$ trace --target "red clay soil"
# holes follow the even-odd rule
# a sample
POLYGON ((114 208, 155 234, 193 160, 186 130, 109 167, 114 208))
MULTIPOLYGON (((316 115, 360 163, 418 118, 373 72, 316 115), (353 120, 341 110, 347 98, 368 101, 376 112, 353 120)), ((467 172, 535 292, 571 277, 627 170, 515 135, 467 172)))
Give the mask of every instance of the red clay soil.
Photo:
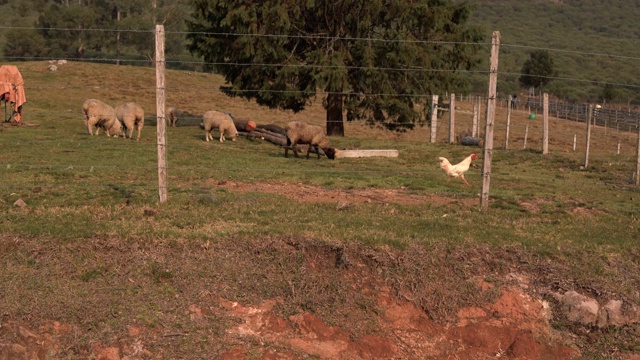
MULTIPOLYGON (((580 359, 580 353, 550 327, 548 305, 544 302, 527 295, 521 287, 513 285, 502 291, 496 301, 481 307, 461 308, 456 315, 457 321, 445 324, 436 323, 412 303, 392 294, 392 289, 383 285, 366 291, 380 311, 372 315, 377 326, 375 332, 359 336, 337 326, 331 326, 309 311, 301 311, 285 318, 276 309, 281 299, 270 299, 252 307, 218 297, 209 303, 191 304, 184 313, 193 324, 206 323, 207 317, 226 318, 232 326, 225 328, 224 333, 211 338, 212 344, 225 346, 214 358, 227 360, 258 359, 306 359, 310 357, 321 359, 487 359, 491 358, 524 359, 580 359)), ((0 359, 51 359, 63 349, 74 345, 58 343, 58 339, 68 338, 72 332, 76 336, 83 336, 75 327, 54 322, 35 330, 10 322, 5 322, 0 329, 0 338, 10 343, 0 344, 0 359)), ((154 330, 131 325, 126 334, 121 334, 109 344, 94 343, 85 358, 104 360, 165 359, 165 355, 158 351, 157 343, 168 342, 167 337, 189 336, 187 333, 161 334, 154 330), (146 348, 154 344, 155 353, 146 348)), ((492 284, 482 283, 483 291, 494 291, 492 284)), ((347 270, 362 275, 358 270, 347 270)), ((353 264, 357 268, 363 264, 353 264)))

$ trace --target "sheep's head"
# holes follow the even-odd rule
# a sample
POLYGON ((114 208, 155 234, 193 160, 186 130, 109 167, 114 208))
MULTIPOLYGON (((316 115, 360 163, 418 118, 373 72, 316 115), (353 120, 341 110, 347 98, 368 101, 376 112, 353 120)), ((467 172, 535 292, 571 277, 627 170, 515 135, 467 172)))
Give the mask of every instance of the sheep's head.
POLYGON ((335 156, 336 152, 335 148, 323 148, 323 150, 328 159, 333 159, 331 160, 335 159, 335 156))

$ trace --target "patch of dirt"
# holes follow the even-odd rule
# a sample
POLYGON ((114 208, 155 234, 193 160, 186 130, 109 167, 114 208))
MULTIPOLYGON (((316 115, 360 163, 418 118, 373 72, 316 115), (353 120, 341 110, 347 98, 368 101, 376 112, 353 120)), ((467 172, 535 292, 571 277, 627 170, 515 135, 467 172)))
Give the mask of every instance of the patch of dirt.
POLYGON ((346 203, 392 203, 406 205, 417 205, 427 203, 447 205, 454 202, 472 206, 478 204, 479 200, 474 198, 456 198, 433 194, 414 194, 405 189, 354 189, 350 190, 328 189, 321 187, 307 184, 269 183, 264 182, 256 183, 243 183, 227 181, 215 182, 214 185, 221 186, 231 191, 244 191, 263 192, 281 195, 299 202, 346 203))
MULTIPOLYGON (((546 301, 528 294, 528 276, 510 273, 502 279, 505 285, 500 288, 479 278, 472 283, 475 291, 489 295, 492 301, 470 306, 459 306, 450 321, 436 321, 414 299, 417 295, 406 289, 400 289, 384 275, 383 258, 398 259, 404 254, 396 250, 382 249, 378 252, 358 252, 354 249, 289 239, 283 241, 257 242, 229 252, 224 251, 230 244, 221 244, 206 255, 206 260, 216 263, 225 258, 246 271, 246 265, 237 257, 253 248, 256 266, 264 266, 260 259, 300 258, 308 271, 300 283, 291 283, 292 291, 288 298, 274 297, 250 303, 227 298, 221 288, 239 286, 230 279, 213 287, 204 286, 195 278, 185 279, 189 290, 173 296, 163 296, 160 301, 171 308, 178 307, 178 317, 161 325, 152 326, 140 324, 135 317, 123 317, 124 324, 114 328, 109 336, 100 336, 81 326, 51 321, 37 327, 3 318, 0 328, 0 360, 68 358, 72 352, 73 358, 111 360, 189 358, 190 348, 196 346, 210 358, 223 359, 376 359, 577 359, 582 355, 566 336, 556 332, 550 325, 550 312, 546 301), (341 300, 325 309, 319 304, 316 311, 309 308, 292 307, 286 301, 295 301, 297 291, 308 291, 306 303, 327 304, 340 298, 324 292, 321 288, 326 285, 332 293, 344 295, 341 300), (348 265, 338 266, 336 259, 344 255, 344 250, 350 253, 348 265), (92 338, 88 346, 77 347, 78 338, 92 338), (339 314, 337 319, 326 310, 339 314), (182 324, 178 329, 172 323, 182 324)), ((459 280, 453 277, 442 282, 422 287, 429 291, 449 291, 454 295, 459 280), (453 289, 442 289, 447 283, 453 285, 453 289)), ((444 298, 440 301, 463 304, 469 302, 464 299, 444 298)), ((166 279, 168 286, 180 287, 176 280, 166 279)), ((276 275, 268 281, 280 281, 276 275)), ((285 269, 272 268, 279 274, 285 269)), ((140 282, 130 278, 131 283, 140 282)))
MULTIPOLYGON (((505 289, 497 301, 484 307, 460 308, 457 323, 439 324, 429 319, 426 314, 412 303, 394 296, 390 288, 384 286, 372 295, 381 312, 375 318, 378 328, 375 334, 356 335, 338 326, 331 326, 310 311, 304 311, 285 317, 275 309, 282 299, 271 299, 251 307, 216 296, 214 304, 192 304, 186 312, 192 323, 204 322, 206 318, 216 315, 230 320, 231 325, 223 335, 211 340, 228 345, 216 358, 230 360, 255 359, 304 359, 310 357, 322 359, 482 359, 497 358, 520 359, 580 359, 579 351, 565 344, 550 328, 544 303, 532 298, 515 287, 505 289)), ((19 324, 7 322, 0 328, 0 359, 49 359, 61 354, 63 346, 69 346, 59 341, 73 332, 76 337, 79 329, 56 322, 33 330, 19 324)), ((147 349, 151 342, 165 341, 168 345, 172 337, 189 337, 188 333, 167 333, 160 336, 152 330, 129 325, 128 331, 119 335, 109 344, 95 342, 84 358, 105 360, 160 359, 164 357, 147 349)))

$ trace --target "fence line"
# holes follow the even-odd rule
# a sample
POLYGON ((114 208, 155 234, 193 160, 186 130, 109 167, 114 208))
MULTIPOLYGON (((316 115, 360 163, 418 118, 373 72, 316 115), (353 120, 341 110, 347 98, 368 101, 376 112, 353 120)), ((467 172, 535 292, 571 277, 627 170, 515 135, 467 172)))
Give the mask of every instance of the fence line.
MULTIPOLYGON (((156 112, 158 117, 157 126, 158 134, 157 138, 158 154, 158 171, 160 202, 166 202, 166 176, 167 166, 161 151, 165 150, 164 128, 165 124, 164 117, 165 102, 164 95, 165 88, 164 79, 164 28, 160 24, 156 28, 156 87, 157 107, 156 112)), ((484 177, 481 201, 481 208, 486 209, 488 205, 489 190, 488 186, 491 166, 493 136, 492 132, 495 119, 495 109, 498 98, 496 94, 496 86, 498 73, 499 33, 494 31, 494 39, 491 51, 492 57, 491 68, 489 72, 491 76, 490 83, 489 95, 486 99, 487 108, 485 122, 487 132, 484 151, 483 178, 484 177)), ((438 95, 431 94, 432 98, 431 111, 431 143, 436 142, 438 117, 438 95)), ((636 128, 640 125, 640 116, 633 115, 630 121, 623 115, 619 120, 616 116, 615 122, 617 126, 629 126, 630 130, 633 122, 636 128)), ((527 101, 527 109, 533 109, 537 113, 540 109, 536 106, 539 102, 533 97, 529 97, 527 101)), ((564 111, 569 119, 569 106, 561 107, 559 102, 555 102, 556 108, 550 110, 559 114, 564 111)), ((224 65, 237 66, 285 66, 280 64, 236 64, 232 63, 224 65)), ((605 112, 601 112, 600 116, 605 126, 611 121, 605 112)), ((579 120, 581 105, 574 105, 576 120, 579 120)), ((434 71, 430 69, 416 69, 410 68, 401 71, 434 71)), ((589 134, 587 140, 587 148, 585 168, 588 164, 589 134)), ((548 102, 546 100, 543 109, 546 116, 549 111, 548 102)), ((587 110, 588 119, 595 115, 593 110, 587 110)), ((398 71, 398 69, 384 68, 378 68, 382 71, 398 71)), ((592 121, 587 121, 588 135, 591 130, 592 121)), ((526 147, 528 124, 525 131, 525 149, 526 147)), ((543 146, 543 153, 547 153, 546 142, 543 146)), ((377 95, 402 96, 397 94, 379 94, 377 95)), ((456 71, 445 69, 436 69, 435 71, 456 71)), ((328 67, 331 68, 349 68, 348 66, 328 67)), ((359 69, 369 69, 369 67, 353 67, 359 69)), ((376 96, 373 94, 361 94, 365 96, 376 96)), ((348 92, 339 92, 339 94, 348 94, 348 92)), ((456 109, 448 109, 453 113, 456 109)), ((404 94, 407 96, 411 95, 416 96, 415 94, 404 94)), ((419 94, 417 96, 429 96, 419 94)), ((481 105, 482 101, 476 102, 481 105)), ((544 128, 546 133, 546 122, 544 128)), ((481 100, 480 96, 476 100, 481 100)), ((452 126, 450 131, 454 131, 452 126)))

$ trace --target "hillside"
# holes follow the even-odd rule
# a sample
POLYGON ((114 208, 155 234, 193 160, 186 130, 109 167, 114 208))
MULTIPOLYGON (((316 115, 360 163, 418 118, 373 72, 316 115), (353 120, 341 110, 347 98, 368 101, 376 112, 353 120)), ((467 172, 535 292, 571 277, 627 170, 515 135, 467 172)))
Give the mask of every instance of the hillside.
MULTIPOLYGON (((520 89, 517 81, 523 65, 532 50, 541 48, 550 50, 559 73, 557 78, 545 90, 562 99, 574 102, 602 102, 605 94, 613 97, 610 101, 623 105, 631 104, 640 105, 640 83, 636 70, 640 65, 640 38, 637 23, 640 12, 639 2, 619 0, 562 1, 554 0, 512 1, 487 0, 472 2, 471 25, 480 27, 488 40, 495 29, 501 32, 502 40, 499 70, 500 74, 498 90, 501 95, 521 93, 528 89, 520 89)), ((11 0, 0 6, 0 11, 8 18, 0 32, 0 55, 7 41, 6 36, 14 26, 21 27, 35 26, 41 7, 35 9, 30 2, 11 0)), ((198 69, 201 65, 179 46, 180 40, 174 38, 169 49, 172 59, 178 60, 169 65, 175 68, 198 69)), ((484 63, 477 69, 481 74, 470 73, 473 82, 471 93, 486 94, 486 77, 488 53, 480 55, 484 63)), ((123 54, 123 57, 140 59, 141 54, 123 54)), ((92 54, 91 57, 104 57, 113 58, 113 54, 92 54)))
MULTIPOLYGON (((481 27, 489 39, 492 31, 500 30, 502 41, 499 69, 501 73, 499 87, 505 93, 517 91, 517 77, 531 50, 540 48, 549 50, 555 61, 560 78, 553 81, 547 90, 554 95, 574 101, 600 101, 605 83, 615 84, 616 101, 625 104, 630 101, 638 105, 640 80, 636 70, 640 64, 640 31, 636 22, 640 14, 640 3, 636 1, 488 1, 473 1, 474 7, 470 24, 481 27)), ((482 78, 475 88, 482 91, 482 78)))

